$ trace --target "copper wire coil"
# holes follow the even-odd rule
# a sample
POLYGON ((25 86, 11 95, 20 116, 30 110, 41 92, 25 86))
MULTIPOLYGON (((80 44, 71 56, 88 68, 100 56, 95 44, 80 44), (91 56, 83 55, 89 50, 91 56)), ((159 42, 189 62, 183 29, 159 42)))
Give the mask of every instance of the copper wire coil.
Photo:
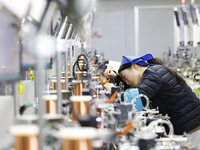
POLYGON ((82 80, 83 76, 83 74, 87 74, 87 72, 85 71, 79 71, 75 72, 77 76, 77 80, 82 80))
POLYGON ((90 102, 92 99, 92 97, 90 96, 71 96, 70 98, 72 110, 72 120, 74 120, 75 121, 78 115, 79 116, 83 116, 87 114, 89 114, 90 110, 90 102))
POLYGON ((43 95, 43 99, 45 102, 45 113, 48 114, 57 114, 57 95, 43 95))
POLYGON ((75 127, 69 127, 67 128, 63 128, 59 131, 59 135, 62 140, 62 150, 94 150, 93 145, 92 147, 92 142, 98 135, 97 130, 96 128, 88 127, 83 127, 79 128, 75 127))
POLYGON ((86 139, 80 140, 82 139, 76 140, 71 140, 67 139, 69 140, 63 140, 62 143, 62 150, 94 150, 94 148, 92 146, 92 140, 84 140, 86 139))
POLYGON ((74 95, 76 95, 81 96, 82 94, 82 90, 83 86, 82 83, 74 83, 74 95))
POLYGON ((83 88, 87 88, 87 83, 85 83, 87 82, 83 83, 83 88))
POLYGON ((45 101, 46 109, 45 113, 50 114, 57 114, 57 104, 56 100, 47 100, 45 101))
POLYGON ((80 56, 79 59, 84 59, 84 56, 80 56))
POLYGON ((83 64, 79 64, 81 70, 83 70, 83 64))
POLYGON ((15 150, 38 150, 39 148, 38 133, 39 135, 39 127, 37 125, 31 124, 17 124, 12 126, 11 126, 9 130, 11 134, 15 137, 15 142, 14 144, 15 150))
MULTIPOLYGON (((63 72, 61 73, 62 77, 65 77, 65 72, 63 72)), ((68 76, 70 76, 70 72, 68 70, 68 76)))
POLYGON ((80 80, 82 79, 83 73, 82 72, 78 72, 77 75, 77 79, 80 80))
MULTIPOLYGON (((70 64, 68 64, 68 73, 70 70, 70 64)), ((74 65, 75 64, 72 64, 72 69, 74 65)))
POLYGON ((83 70, 83 67, 86 67, 86 64, 83 64, 83 61, 80 61, 79 64, 80 69, 83 70))
POLYGON ((16 136, 15 139, 15 150, 37 150, 39 149, 38 138, 39 137, 35 136, 31 135, 33 136, 16 136))
MULTIPOLYGON (((52 81, 52 84, 53 90, 57 90, 57 81, 55 82, 56 81, 52 81)), ((65 90, 65 82, 63 81, 61 81, 61 89, 64 90, 65 90)))
POLYGON ((89 101, 74 101, 76 102, 71 101, 71 105, 73 110, 72 115, 72 120, 75 120, 73 121, 77 120, 78 115, 79 116, 83 116, 87 114, 89 114, 90 108, 90 106, 89 101))

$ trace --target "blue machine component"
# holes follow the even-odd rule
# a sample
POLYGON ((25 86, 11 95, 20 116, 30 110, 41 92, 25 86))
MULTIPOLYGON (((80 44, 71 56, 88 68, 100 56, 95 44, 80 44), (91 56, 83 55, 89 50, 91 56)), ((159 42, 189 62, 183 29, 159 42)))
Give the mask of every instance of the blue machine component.
POLYGON ((132 103, 132 100, 134 100, 133 104, 134 104, 137 111, 138 112, 142 111, 142 110, 144 107, 140 97, 135 100, 134 99, 135 97, 139 95, 139 93, 138 88, 129 88, 131 89, 127 89, 124 94, 124 102, 127 103, 132 103))

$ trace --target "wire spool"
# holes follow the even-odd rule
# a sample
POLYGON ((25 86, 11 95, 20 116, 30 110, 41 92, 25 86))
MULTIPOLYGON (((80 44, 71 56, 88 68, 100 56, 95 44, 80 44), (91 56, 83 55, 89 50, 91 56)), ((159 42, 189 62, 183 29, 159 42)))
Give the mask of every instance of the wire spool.
POLYGON ((59 135, 62 141, 62 150, 94 150, 93 146, 92 145, 93 140, 98 137, 97 130, 97 129, 90 127, 72 128, 73 127, 69 128, 70 127, 66 128, 61 128, 60 132, 59 130, 59 135))
MULTIPOLYGON (((65 77, 65 72, 61 72, 61 76, 64 77, 65 77)), ((70 75, 70 71, 68 71, 68 78, 70 75)))
MULTIPOLYGON (((53 90, 57 90, 57 80, 51 80, 52 84, 53 90)), ((61 89, 64 90, 65 90, 65 80, 61 80, 61 89)))
POLYGON ((74 79, 78 80, 77 79, 77 77, 76 73, 78 70, 82 72, 88 71, 89 70, 88 61, 88 60, 84 54, 80 54, 74 64, 73 69, 73 75, 74 79))
POLYGON ((81 81, 83 80, 73 80, 72 83, 74 84, 74 88, 73 93, 74 91, 73 95, 78 96, 82 96, 82 92, 83 88, 87 88, 87 82, 89 81, 85 80, 81 81))
POLYGON ((15 135, 15 145, 14 143, 15 150, 39 150, 39 144, 38 139, 39 127, 35 125, 27 124, 25 125, 14 125, 10 127, 10 132, 14 137, 15 135))
POLYGON ((86 67, 86 64, 80 63, 79 64, 80 70, 81 70, 85 69, 83 68, 86 67))
POLYGON ((92 96, 71 96, 70 98, 72 110, 73 110, 72 115, 72 120, 75 121, 77 120, 77 116, 83 116, 89 114, 90 110, 90 101, 92 100, 92 96))
MULTIPOLYGON (((68 64, 68 72, 70 72, 70 64, 68 64)), ((72 69, 74 66, 74 62, 72 62, 72 69)))
POLYGON ((83 78, 83 74, 87 74, 87 72, 85 71, 77 71, 75 72, 77 76, 77 80, 81 80, 83 78))
POLYGON ((45 102, 45 107, 46 105, 45 109, 45 113, 48 114, 57 114, 57 95, 45 95, 44 94, 43 99, 45 102))
POLYGON ((76 96, 79 96, 77 95, 81 96, 82 94, 82 90, 83 86, 81 80, 73 80, 72 83, 74 83, 74 88, 73 92, 75 93, 72 93, 76 96))

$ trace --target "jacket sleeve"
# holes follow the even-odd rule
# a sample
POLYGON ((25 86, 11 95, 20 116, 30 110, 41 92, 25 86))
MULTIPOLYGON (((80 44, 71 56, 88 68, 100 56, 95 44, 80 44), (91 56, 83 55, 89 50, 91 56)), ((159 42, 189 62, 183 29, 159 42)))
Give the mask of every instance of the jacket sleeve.
POLYGON ((161 85, 162 81, 161 83, 161 78, 156 71, 146 69, 144 73, 141 81, 137 87, 139 89, 139 93, 142 94, 146 95, 151 101, 158 93, 160 89, 161 85))

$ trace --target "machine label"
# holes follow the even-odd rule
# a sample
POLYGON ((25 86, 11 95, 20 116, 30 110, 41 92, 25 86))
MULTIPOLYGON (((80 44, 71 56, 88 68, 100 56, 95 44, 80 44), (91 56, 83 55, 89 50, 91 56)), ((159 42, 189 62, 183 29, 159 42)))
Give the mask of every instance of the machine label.
POLYGON ((35 76, 34 78, 34 74, 30 74, 30 80, 34 80, 35 76))
POLYGON ((24 83, 20 82, 18 84, 18 90, 19 94, 23 94, 23 84, 24 83))

